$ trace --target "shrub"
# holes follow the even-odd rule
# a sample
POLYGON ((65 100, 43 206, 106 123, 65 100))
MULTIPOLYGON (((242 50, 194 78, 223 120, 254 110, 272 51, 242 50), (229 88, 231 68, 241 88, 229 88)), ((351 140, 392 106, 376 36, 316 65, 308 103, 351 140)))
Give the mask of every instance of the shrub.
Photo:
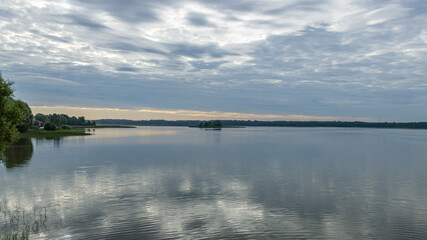
POLYGON ((56 130, 56 125, 51 122, 46 122, 48 123, 45 123, 44 129, 48 131, 52 131, 56 130))
POLYGON ((67 125, 63 125, 62 124, 61 129, 66 130, 70 130, 73 128, 71 126, 67 125))

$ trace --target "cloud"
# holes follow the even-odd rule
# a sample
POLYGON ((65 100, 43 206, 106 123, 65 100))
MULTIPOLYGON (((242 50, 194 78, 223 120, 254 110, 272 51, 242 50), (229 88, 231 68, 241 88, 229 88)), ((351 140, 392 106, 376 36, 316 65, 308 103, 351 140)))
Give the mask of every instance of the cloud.
POLYGON ((244 1, 134 1, 52 1, 39 0, 30 2, 10 1, 1 6, 0 10, 7 18, 0 18, 0 68, 6 76, 16 82, 17 96, 32 102, 31 105, 46 105, 49 101, 80 106, 98 107, 102 103, 111 106, 151 107, 165 109, 200 109, 223 112, 253 112, 278 115, 305 115, 362 117, 378 115, 380 111, 393 120, 419 120, 427 117, 419 108, 425 99, 427 88, 425 78, 427 71, 425 67, 427 48, 425 3, 421 1, 377 1, 363 2, 350 0, 340 1, 244 1), (67 80, 87 87, 78 91, 72 88, 59 90, 49 87, 47 79, 29 80, 33 75, 67 80), (405 105, 405 116, 398 114, 401 105, 405 105))
POLYGON ((23 78, 20 78, 25 82, 30 83, 50 85, 62 85, 77 86, 81 86, 83 85, 79 83, 74 81, 60 78, 43 76, 35 75, 28 75, 23 78))
POLYGON ((215 44, 200 45, 198 44, 179 43, 175 44, 169 44, 169 48, 171 49, 172 53, 176 55, 194 58, 201 58, 205 57, 218 58, 223 58, 223 57, 236 55, 236 54, 220 48, 215 44))
POLYGON ((3 9, 0 9, 0 18, 2 18, 6 19, 16 17, 16 14, 15 14, 11 11, 3 9))
POLYGON ((264 12, 264 14, 269 15, 281 15, 292 12, 298 12, 298 11, 307 13, 319 11, 319 12, 323 10, 322 7, 326 6, 325 1, 311 0, 305 0, 303 1, 289 1, 291 2, 283 5, 283 6, 270 9, 264 12))
POLYGON ((216 25, 210 22, 204 15, 196 13, 190 13, 189 15, 188 13, 187 19, 189 23, 195 26, 204 27, 216 27, 216 25))
POLYGON ((130 23, 153 22, 160 21, 156 12, 158 8, 165 4, 172 4, 174 1, 159 1, 149 0, 145 1, 129 0, 124 1, 108 0, 95 0, 90 2, 81 0, 77 0, 79 6, 85 8, 101 10, 123 21, 130 23))
POLYGON ((70 41, 70 40, 65 38, 59 37, 52 35, 46 34, 42 34, 40 35, 46 38, 51 40, 60 42, 65 43, 69 43, 70 41))
POLYGON ((129 67, 117 67, 116 69, 117 71, 128 72, 138 72, 141 71, 137 68, 129 67))
MULTIPOLYGON (((136 44, 124 42, 117 41, 119 42, 106 43, 105 47, 114 49, 119 50, 131 52, 144 52, 158 54, 167 54, 153 46, 150 47, 146 46, 141 46, 141 44, 136 44)), ((153 44, 148 43, 148 44, 153 45, 153 44)))
POLYGON ((80 25, 81 26, 86 27, 92 30, 97 31, 109 28, 103 24, 80 15, 68 14, 66 15, 60 15, 68 19, 70 19, 72 24, 80 25))
POLYGON ((214 62, 195 61, 194 61, 190 62, 189 62, 192 66, 198 69, 214 69, 218 68, 221 64, 227 63, 226 61, 214 62))

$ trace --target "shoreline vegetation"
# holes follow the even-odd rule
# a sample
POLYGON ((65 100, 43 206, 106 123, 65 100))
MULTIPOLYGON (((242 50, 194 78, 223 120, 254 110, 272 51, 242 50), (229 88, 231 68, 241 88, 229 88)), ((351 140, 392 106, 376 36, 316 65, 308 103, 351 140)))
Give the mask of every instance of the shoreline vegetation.
POLYGON ((224 126, 220 120, 212 120, 210 121, 202 122, 195 126, 190 126, 188 127, 195 128, 203 128, 214 129, 231 128, 245 128, 241 126, 224 126))
POLYGON ((43 138, 45 137, 50 138, 54 137, 75 136, 79 136, 92 135, 92 133, 84 131, 86 130, 84 129, 109 128, 135 128, 135 126, 112 125, 94 125, 88 126, 83 125, 81 126, 73 126, 72 128, 68 129, 49 130, 41 129, 30 129, 26 132, 25 133, 21 133, 19 137, 22 138, 43 138))
POLYGON ((42 138, 46 137, 48 138, 53 137, 74 136, 78 136, 91 135, 90 133, 86 133, 84 129, 66 129, 56 130, 50 131, 42 129, 31 129, 26 132, 20 134, 20 138, 42 138))
POLYGON ((32 125, 33 117, 31 110, 29 106, 26 102, 14 98, 14 90, 12 86, 13 82, 7 79, 4 79, 0 71, 0 157, 2 156, 6 148, 11 144, 17 141, 19 138, 20 133, 27 132, 32 125))
POLYGON ((30 239, 30 235, 36 235, 40 233, 45 233, 48 229, 48 214, 46 208, 34 208, 31 210, 26 210, 15 202, 13 208, 6 200, 0 199, 0 220, 0 240, 26 240, 30 239))
MULTIPOLYGON (((222 128, 247 127, 326 127, 349 128, 375 128, 398 129, 427 129, 427 122, 367 122, 355 121, 351 122, 343 121, 269 121, 247 120, 221 120, 222 128)), ((96 121, 97 124, 114 124, 121 125, 144 126, 172 126, 193 127, 206 128, 199 125, 207 121, 197 120, 143 120, 135 121, 137 120, 117 119, 101 119, 96 121)))

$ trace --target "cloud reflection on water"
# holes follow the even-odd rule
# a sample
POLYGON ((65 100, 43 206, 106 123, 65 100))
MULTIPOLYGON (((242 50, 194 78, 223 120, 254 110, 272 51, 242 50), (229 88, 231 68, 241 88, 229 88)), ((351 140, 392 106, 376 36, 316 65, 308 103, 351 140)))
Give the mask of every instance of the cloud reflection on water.
POLYGON ((167 129, 165 126, 165 129, 158 129, 150 127, 139 127, 137 128, 127 128, 113 129, 115 128, 109 129, 102 129, 102 134, 97 134, 96 130, 97 131, 100 132, 100 129, 95 129, 91 130, 92 135, 89 137, 94 138, 103 138, 101 139, 110 138, 122 138, 126 137, 147 136, 168 135, 175 135, 179 133, 181 131, 174 129, 167 129))
MULTIPOLYGON (((163 134, 151 145, 141 144, 131 148, 124 143, 113 149, 111 142, 102 148, 86 149, 80 157, 88 158, 86 163, 67 155, 67 144, 61 149, 64 163, 70 161, 75 163, 48 176, 36 174, 41 169, 33 169, 33 173, 17 173, 13 175, 0 175, 0 179, 6 184, 16 182, 19 178, 20 186, 1 189, 1 194, 11 201, 18 201, 30 207, 44 205, 50 206, 51 219, 63 219, 64 228, 51 231, 48 239, 67 234, 73 238, 100 239, 113 239, 123 235, 133 238, 227 238, 309 238, 342 239, 419 237, 426 233, 427 192, 423 187, 426 182, 423 172, 427 166, 421 160, 423 147, 412 142, 392 137, 399 132, 387 131, 391 136, 358 130, 314 130, 310 131, 290 129, 286 131, 266 134, 259 128, 250 134, 242 129, 221 132, 181 131, 176 139, 163 134), (160 143, 161 139, 186 143, 175 146, 160 143), (90 151, 94 151, 100 157, 95 162, 90 151), (200 133, 209 140, 200 142, 200 133), (116 159, 118 155, 126 156, 121 159, 116 159), (107 162, 108 157, 116 162, 107 162)), ((53 161, 40 159, 41 155, 32 161, 39 164, 51 164, 53 161)), ((87 138, 85 144, 92 146, 96 139, 87 138)), ((427 139, 419 134, 418 138, 427 139)))

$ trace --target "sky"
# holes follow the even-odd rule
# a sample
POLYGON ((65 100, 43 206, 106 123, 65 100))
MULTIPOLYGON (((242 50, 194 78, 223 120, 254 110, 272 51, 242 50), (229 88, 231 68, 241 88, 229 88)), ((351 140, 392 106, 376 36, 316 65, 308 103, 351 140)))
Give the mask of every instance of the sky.
POLYGON ((130 119, 247 119, 270 120, 308 120, 427 121, 427 1, 423 0, 354 0, 273 0, 269 1, 235 0, 200 1, 184 0, 67 0, 43 1, 0 0, 0 69, 4 77, 14 81, 15 97, 26 101, 35 113, 65 113, 73 115, 85 115, 87 119, 115 118, 130 119))

